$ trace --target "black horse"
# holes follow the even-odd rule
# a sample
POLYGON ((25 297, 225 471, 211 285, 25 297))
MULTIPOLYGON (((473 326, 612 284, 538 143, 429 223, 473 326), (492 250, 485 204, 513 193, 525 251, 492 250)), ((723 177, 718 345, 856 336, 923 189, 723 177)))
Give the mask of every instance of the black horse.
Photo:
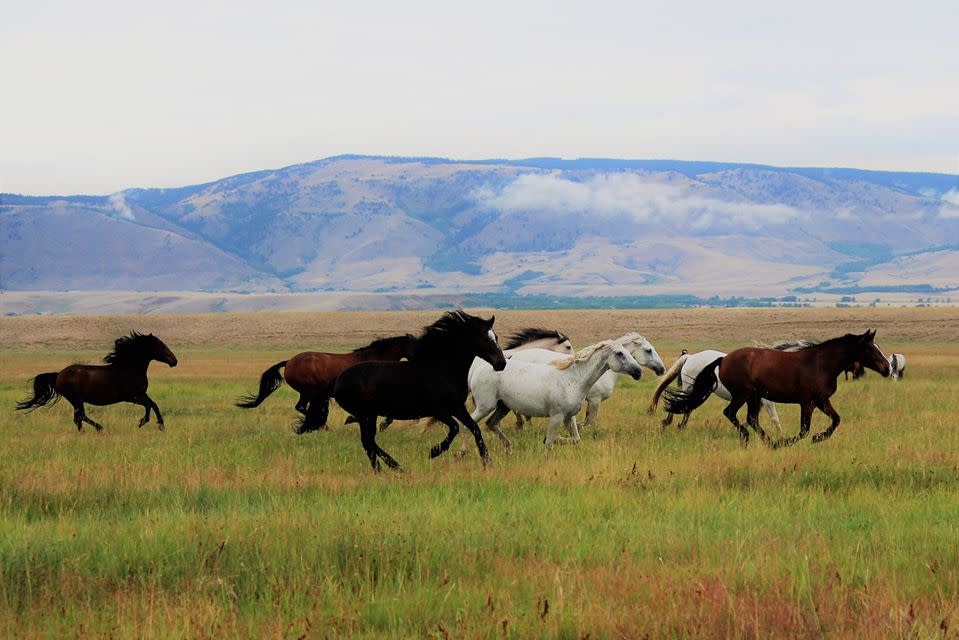
MULTIPOLYGON (((431 449, 431 457, 435 458, 447 450, 459 431, 458 420, 472 433, 484 464, 489 463, 489 456, 479 428, 470 416, 465 406, 468 390, 468 371, 475 357, 483 358, 499 372, 506 367, 506 360, 492 329, 495 317, 486 320, 458 310, 446 314, 425 329, 414 345, 414 355, 410 361, 392 362, 366 362, 353 365, 341 373, 333 384, 332 396, 342 408, 355 417, 360 426, 361 440, 374 470, 379 470, 379 457, 392 469, 402 470, 401 466, 375 442, 376 421, 381 415, 400 419, 436 418, 448 426, 448 437, 431 449)), ((329 397, 315 397, 312 401, 328 410, 329 397)))
POLYGON ((74 406, 74 421, 78 430, 82 432, 84 421, 100 432, 101 425, 87 417, 84 410, 84 403, 102 406, 123 402, 129 402, 143 406, 147 411, 138 426, 142 426, 149 421, 151 410, 155 413, 159 429, 163 430, 164 422, 158 406, 147 394, 148 383, 147 369, 150 362, 154 359, 175 368, 177 359, 170 349, 156 335, 133 332, 129 335, 115 340, 114 349, 104 359, 105 365, 71 365, 58 372, 42 373, 33 378, 34 395, 16 404, 17 410, 30 410, 56 402, 62 395, 74 406))

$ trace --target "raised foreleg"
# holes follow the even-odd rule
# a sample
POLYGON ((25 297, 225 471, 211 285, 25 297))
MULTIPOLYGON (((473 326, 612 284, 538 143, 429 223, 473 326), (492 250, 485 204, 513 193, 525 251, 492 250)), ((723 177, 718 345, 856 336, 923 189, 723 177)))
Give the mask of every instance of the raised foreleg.
POLYGON ((448 450, 452 442, 458 434, 459 426, 455 420, 450 415, 437 418, 448 427, 448 434, 444 440, 431 448, 430 457, 435 458, 448 450))
POLYGON ((732 424, 738 429, 742 445, 745 446, 748 444, 749 436, 749 432, 739 421, 737 417, 737 412, 745 403, 744 399, 733 396, 732 400, 723 413, 732 424))
POLYGON ((135 404, 138 404, 144 407, 146 411, 144 417, 139 421, 138 428, 149 422, 151 409, 156 417, 159 430, 164 430, 164 420, 157 404, 145 393, 137 397, 134 401, 135 404))

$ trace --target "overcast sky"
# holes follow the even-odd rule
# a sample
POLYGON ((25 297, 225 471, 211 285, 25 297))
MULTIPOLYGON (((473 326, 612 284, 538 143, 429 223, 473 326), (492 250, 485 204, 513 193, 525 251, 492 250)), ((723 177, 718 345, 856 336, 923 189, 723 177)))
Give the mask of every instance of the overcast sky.
POLYGON ((176 186, 347 153, 485 158, 542 156, 691 159, 959 173, 959 2, 734 2, 554 1, 321 2, 274 0, 262 3, 4 0, 0 10, 0 191, 40 194, 107 193, 135 186, 176 186))

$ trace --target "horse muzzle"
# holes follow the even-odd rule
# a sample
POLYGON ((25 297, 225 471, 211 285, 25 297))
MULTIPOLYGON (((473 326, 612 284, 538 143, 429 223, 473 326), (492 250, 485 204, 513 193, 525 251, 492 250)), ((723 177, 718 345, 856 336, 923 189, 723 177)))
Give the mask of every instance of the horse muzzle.
POLYGON ((638 368, 630 372, 630 374, 634 380, 640 380, 642 376, 642 370, 638 368))
POLYGON ((506 367, 507 362, 505 358, 492 363, 493 370, 498 372, 503 371, 506 367))
POLYGON ((174 357, 171 359, 166 361, 166 365, 167 363, 169 367, 176 367, 178 363, 178 360, 174 357))

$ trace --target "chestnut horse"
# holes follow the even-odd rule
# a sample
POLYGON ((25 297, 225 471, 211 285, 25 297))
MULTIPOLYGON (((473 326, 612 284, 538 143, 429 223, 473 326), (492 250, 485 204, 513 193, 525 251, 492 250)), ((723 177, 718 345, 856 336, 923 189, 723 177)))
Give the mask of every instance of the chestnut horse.
POLYGON ((743 404, 747 404, 747 422, 766 444, 775 448, 794 444, 808 435, 813 412, 816 407, 832 419, 831 426, 812 437, 812 441, 818 443, 830 437, 839 425, 840 417, 831 404, 830 399, 837 389, 838 376, 855 362, 886 376, 890 374, 889 362, 875 343, 875 331, 868 331, 861 335, 848 334, 792 351, 784 351, 760 348, 741 348, 717 359, 704 368, 687 390, 681 391, 670 388, 664 391, 666 410, 670 413, 688 413, 704 403, 720 381, 730 393, 732 399, 723 413, 739 431, 743 444, 748 444, 749 432, 739 421, 736 414, 743 404), (763 399, 773 402, 799 404, 802 409, 799 435, 772 442, 759 425, 758 413, 763 399))
POLYGON ((301 394, 294 408, 304 416, 294 428, 295 433, 301 434, 326 428, 325 415, 321 422, 311 407, 311 399, 318 394, 322 397, 329 396, 329 386, 342 371, 356 363, 370 361, 396 361, 411 357, 415 338, 409 334, 400 336, 378 339, 368 345, 347 353, 305 352, 296 355, 288 360, 279 362, 262 373, 258 394, 245 396, 236 401, 236 406, 245 409, 257 407, 285 381, 292 388, 301 394))
POLYGON ((61 396, 67 399, 74 408, 74 422, 78 431, 83 432, 83 422, 92 425, 99 432, 103 426, 85 416, 84 402, 99 406, 128 402, 143 406, 147 411, 137 426, 141 427, 149 421, 151 410, 155 413, 159 430, 164 430, 164 422, 158 406, 147 394, 148 382, 147 369, 150 362, 156 360, 175 368, 178 361, 170 349, 156 335, 133 332, 129 335, 115 340, 114 349, 104 359, 107 365, 89 365, 73 364, 58 372, 42 373, 33 378, 34 395, 16 404, 17 410, 31 410, 56 402, 61 396))

